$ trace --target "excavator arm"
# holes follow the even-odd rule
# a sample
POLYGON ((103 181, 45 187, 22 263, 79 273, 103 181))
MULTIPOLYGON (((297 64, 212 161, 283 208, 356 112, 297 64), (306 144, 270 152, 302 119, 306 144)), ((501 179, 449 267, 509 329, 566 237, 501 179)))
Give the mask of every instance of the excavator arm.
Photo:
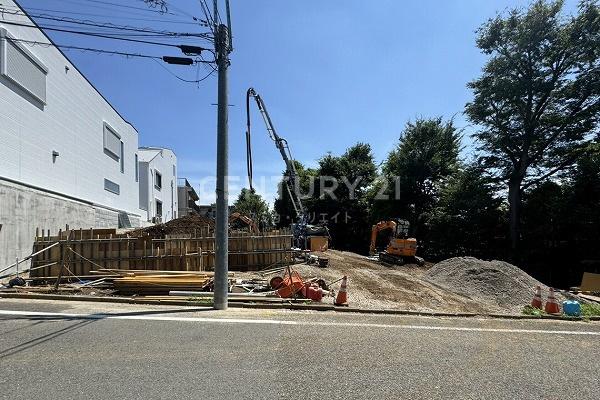
POLYGON ((388 220, 390 221, 381 221, 376 224, 372 226, 370 248, 369 253, 374 256, 376 252, 376 242, 378 233, 383 230, 388 229, 392 229, 395 235, 397 225, 395 221, 388 220))

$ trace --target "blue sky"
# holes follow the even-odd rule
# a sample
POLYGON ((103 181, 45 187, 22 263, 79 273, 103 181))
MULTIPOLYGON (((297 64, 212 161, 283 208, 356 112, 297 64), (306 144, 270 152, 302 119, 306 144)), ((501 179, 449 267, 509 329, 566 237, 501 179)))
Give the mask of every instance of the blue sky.
MULTIPOLYGON (((235 176, 231 189, 232 198, 245 184, 245 94, 248 87, 254 86, 265 101, 279 134, 288 140, 295 158, 308 165, 315 165, 317 159, 328 152, 339 154, 356 142, 370 142, 378 164, 395 145, 406 122, 420 116, 454 118, 458 127, 472 131, 461 112, 471 96, 465 84, 479 75, 486 58, 475 47, 475 30, 487 19, 508 8, 527 5, 528 1, 506 0, 326 0, 285 1, 279 0, 231 0, 235 52, 231 56, 230 91, 230 174, 235 176)), ((66 54, 140 133, 140 145, 171 147, 178 155, 180 176, 186 177, 196 186, 204 179, 201 203, 211 203, 214 198, 210 177, 215 175, 216 126, 216 78, 212 77, 198 85, 180 82, 153 61, 70 51, 66 54)), ((169 0, 171 14, 167 15, 105 4, 118 1, 62 0, 19 0, 33 14, 49 14, 32 8, 60 11, 74 18, 188 32, 201 32, 207 29, 190 24, 192 15, 202 17, 199 0, 169 0), (83 16, 74 13, 97 14, 83 16)), ((277 177, 285 167, 267 135, 259 115, 253 112, 254 176, 277 177)), ((56 43, 159 55, 180 55, 176 49, 49 32, 56 43)), ((170 70, 187 79, 205 75, 205 69, 167 65, 170 70)), ((141 0, 125 0, 118 3, 145 8, 141 0)), ((266 197, 272 201, 275 189, 272 184, 266 197)), ((575 9, 576 1, 567 1, 567 9, 575 9)), ((37 19, 40 24, 63 24, 37 19)), ((197 41, 198 45, 209 46, 207 42, 197 41)), ((467 156, 470 141, 465 140, 467 156)))

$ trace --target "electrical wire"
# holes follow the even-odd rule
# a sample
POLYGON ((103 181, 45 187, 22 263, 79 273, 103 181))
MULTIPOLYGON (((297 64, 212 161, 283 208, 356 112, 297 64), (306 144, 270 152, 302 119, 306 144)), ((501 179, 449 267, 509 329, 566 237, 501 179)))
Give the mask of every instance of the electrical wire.
MULTIPOLYGON (((74 50, 104 54, 117 55, 124 56, 128 58, 141 58, 150 59, 154 61, 166 71, 179 80, 188 83, 199 83, 209 78, 216 70, 214 68, 205 76, 199 79, 193 80, 184 79, 173 72, 162 64, 163 59, 162 57, 138 53, 132 53, 108 50, 76 46, 55 44, 47 42, 41 42, 19 39, 9 38, 10 41, 24 43, 32 45, 38 45, 46 47, 54 47, 67 50, 74 50)), ((194 64, 203 64, 210 65, 211 62, 202 60, 195 60, 194 64)))
POLYGON ((115 7, 119 7, 137 11, 155 13, 163 15, 165 14, 174 15, 178 15, 169 11, 157 10, 149 8, 139 7, 124 4, 98 0, 83 0, 79 1, 71 0, 59 0, 61 3, 66 2, 73 4, 77 4, 81 6, 85 6, 111 10, 115 7), (94 3, 92 4, 85 4, 87 3, 94 3))
MULTIPOLYGON (((27 10, 31 10, 39 12, 57 13, 59 17, 63 14, 97 17, 107 18, 114 19, 120 19, 136 21, 145 21, 159 23, 185 24, 194 25, 198 25, 198 22, 182 21, 174 20, 170 19, 156 18, 138 18, 121 15, 111 15, 90 13, 70 11, 56 10, 49 9, 45 8, 40 8, 28 7, 27 10)), ((3 5, 2 4, 2 8, 7 9, 11 9, 15 11, 21 11, 20 8, 3 5)))
POLYGON ((14 42, 18 42, 28 44, 34 46, 38 45, 44 47, 55 47, 68 50, 75 50, 86 51, 103 54, 107 54, 120 55, 128 57, 135 57, 162 60, 162 57, 149 55, 138 53, 132 53, 109 50, 76 46, 68 45, 63 45, 55 44, 47 42, 43 42, 33 41, 22 39, 9 38, 8 40, 14 42))
POLYGON ((208 74, 203 77, 199 79, 193 80, 188 80, 181 77, 176 74, 164 65, 156 60, 154 60, 158 65, 170 74, 179 80, 186 83, 195 83, 197 84, 207 79, 212 75, 213 75, 214 71, 210 71, 208 74))
MULTIPOLYGON (((71 50, 77 50, 86 51, 104 54, 109 54, 120 55, 128 57, 132 57, 149 58, 161 60, 164 59, 160 56, 156 56, 139 53, 133 53, 102 49, 86 47, 67 45, 63 45, 46 42, 33 41, 24 39, 8 38, 9 41, 18 42, 29 44, 33 46, 38 45, 45 47, 54 47, 71 50)), ((214 69, 212 65, 215 61, 208 61, 201 58, 194 60, 194 64, 202 64, 211 66, 214 69)))
POLYGON ((214 20, 207 3, 206 0, 199 0, 202 10, 207 21, 213 33, 213 35, 216 35, 215 28, 215 20, 214 20))
POLYGON ((121 30, 128 31, 161 34, 167 36, 192 36, 203 37, 209 34, 207 33, 199 33, 177 32, 162 30, 157 30, 149 28, 138 27, 127 25, 118 25, 108 22, 102 22, 87 20, 79 20, 68 17, 59 17, 43 14, 28 14, 18 11, 6 11, 2 8, 0 8, 0 12, 4 12, 11 15, 17 15, 37 18, 41 19, 67 23, 72 24, 121 30))
MULTIPOLYGON (((113 36, 106 34, 100 34, 88 32, 71 30, 67 29, 55 28, 25 24, 20 23, 12 21, 3 20, 2 23, 10 25, 33 28, 67 33, 96 37, 107 39, 117 40, 137 43, 160 46, 180 48, 180 46, 175 44, 135 39, 113 36)), ((208 50, 207 48, 202 50, 208 50)))

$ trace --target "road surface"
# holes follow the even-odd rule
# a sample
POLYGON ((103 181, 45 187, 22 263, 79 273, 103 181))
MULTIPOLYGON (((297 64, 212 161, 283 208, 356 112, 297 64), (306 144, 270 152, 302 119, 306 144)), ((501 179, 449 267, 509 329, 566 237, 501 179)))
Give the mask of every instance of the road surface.
POLYGON ((600 323, 589 322, 523 321, 364 315, 345 313, 232 309, 226 312, 192 308, 1 299, 0 307, 0 398, 13 399, 306 399, 357 399, 600 399, 600 323))

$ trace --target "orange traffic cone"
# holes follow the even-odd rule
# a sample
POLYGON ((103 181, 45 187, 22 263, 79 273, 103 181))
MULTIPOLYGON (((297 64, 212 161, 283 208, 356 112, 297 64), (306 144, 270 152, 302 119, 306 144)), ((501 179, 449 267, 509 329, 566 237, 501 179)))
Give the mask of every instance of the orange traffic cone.
POLYGON ((531 305, 533 308, 542 309, 542 305, 541 288, 542 287, 538 286, 537 285, 535 295, 531 303, 531 305))
POLYGON ((547 301, 545 307, 545 312, 551 314, 559 314, 560 312, 560 307, 555 297, 553 288, 549 288, 549 293, 547 301))
POLYGON ((341 283, 340 290, 334 303, 334 305, 338 306, 347 305, 347 276, 344 276, 341 283))

